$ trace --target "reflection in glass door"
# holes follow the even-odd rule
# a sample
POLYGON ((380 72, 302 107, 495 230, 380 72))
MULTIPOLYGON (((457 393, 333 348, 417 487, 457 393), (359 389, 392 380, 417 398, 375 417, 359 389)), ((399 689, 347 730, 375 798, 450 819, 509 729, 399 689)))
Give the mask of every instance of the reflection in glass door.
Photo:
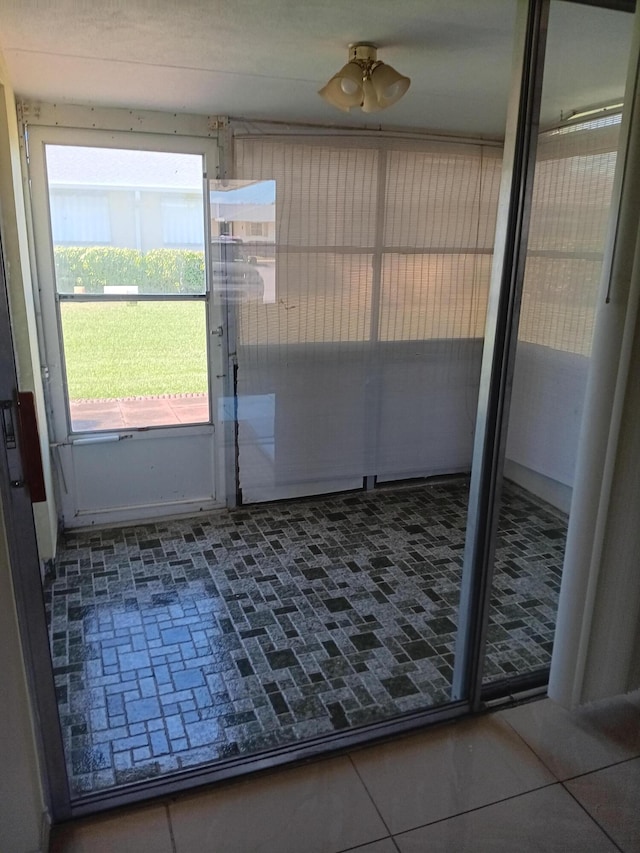
POLYGON ((541 115, 554 125, 539 133, 529 236, 506 447, 483 683, 496 692, 501 681, 545 683, 551 658, 579 436, 612 195, 631 30, 626 14, 554 1, 551 8, 541 115), (586 87, 581 101, 562 100, 562 94, 570 89, 563 60, 567 51, 586 53, 593 33, 598 33, 599 50, 609 58, 608 102, 603 103, 600 91, 586 87), (558 105, 567 119, 558 124, 558 105))

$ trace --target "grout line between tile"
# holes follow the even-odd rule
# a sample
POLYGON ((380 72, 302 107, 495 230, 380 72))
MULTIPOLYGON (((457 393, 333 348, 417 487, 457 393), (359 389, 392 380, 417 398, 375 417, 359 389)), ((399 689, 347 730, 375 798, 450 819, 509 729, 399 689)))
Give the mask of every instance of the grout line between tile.
POLYGON ((172 853, 177 853, 177 847, 174 834, 170 811, 170 803, 166 802, 165 805, 166 813, 169 832, 172 848, 172 853))
POLYGON ((445 822, 455 818, 488 808, 492 806, 522 797, 540 790, 563 784, 561 782, 557 781, 546 784, 537 786, 528 790, 492 801, 482 805, 460 811, 445 817, 414 826, 396 833, 394 837, 404 835, 419 829, 445 822))
POLYGON ((640 752, 636 755, 617 761, 612 761, 609 763, 578 774, 561 779, 558 776, 548 765, 544 760, 518 731, 511 724, 505 717, 500 718, 508 724, 514 732, 533 754, 554 777, 558 782, 562 784, 612 767, 632 761, 640 759, 640 752))
MULTIPOLYGON (((347 756, 356 774, 381 820, 396 850, 400 853, 394 838, 386 821, 360 773, 355 762, 353 760, 351 753, 347 756)), ((375 839, 379 841, 383 839, 375 839)))
POLYGON ((460 815, 471 813, 533 792, 562 783, 556 776, 539 757, 532 748, 512 726, 508 724, 509 726, 533 755, 548 771, 553 777, 555 781, 536 786, 528 790, 510 796, 504 797, 484 805, 460 811, 446 817, 414 826, 400 832, 392 834, 372 795, 358 770, 357 766, 350 753, 348 756, 354 768, 383 823, 389 832, 396 848, 399 849, 395 841, 395 837, 405 834, 409 832, 449 820, 460 815))
POLYGON ((573 794, 566 786, 563 782, 560 783, 563 788, 577 804, 592 822, 594 822, 619 852, 624 853, 624 850, 616 842, 609 833, 600 823, 588 810, 573 794))
POLYGON ((561 780, 562 784, 594 774, 614 767, 634 761, 640 761, 640 754, 618 761, 614 761, 608 764, 566 778, 561 780))
POLYGON ((389 836, 393 842, 395 847, 399 851, 395 838, 401 836, 419 829, 447 821, 459 816, 481 810, 497 804, 521 797, 539 790, 557 785, 563 785, 559 780, 553 781, 510 796, 504 797, 486 804, 472 808, 463 810, 439 819, 414 826, 392 835, 386 822, 366 784, 362 778, 355 763, 349 753, 349 758, 357 774, 381 819, 385 827, 390 832, 389 836))
POLYGON ((536 751, 508 720, 504 716, 500 718, 505 722, 537 760, 541 763, 557 782, 561 783, 562 782, 541 756, 536 751))
POLYGON ((365 842, 364 844, 353 847, 346 848, 338 852, 341 853, 356 853, 365 849, 372 844, 375 844, 381 841, 387 840, 387 839, 391 841, 397 853, 400 853, 399 849, 396 844, 393 836, 389 835, 379 839, 375 839, 374 841, 365 842))

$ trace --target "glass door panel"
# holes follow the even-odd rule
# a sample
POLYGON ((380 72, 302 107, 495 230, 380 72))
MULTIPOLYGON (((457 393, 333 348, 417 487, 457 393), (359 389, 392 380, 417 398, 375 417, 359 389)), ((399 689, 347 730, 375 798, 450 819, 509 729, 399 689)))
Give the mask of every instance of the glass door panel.
MULTIPOLYGON (((225 513, 71 534, 61 550, 61 572, 47 590, 73 796, 198 768, 252 760, 257 752, 281 761, 287 750, 317 749, 318 737, 370 737, 372 724, 412 725, 450 704, 468 487, 501 153, 498 142, 443 143, 398 139, 288 138, 274 142, 261 136, 236 140, 237 179, 209 182, 211 301, 222 321, 214 342, 223 348, 225 392, 216 411, 223 428, 232 489, 243 505, 225 513)), ((200 293, 158 293, 147 274, 91 281, 101 292, 75 294, 71 272, 59 297, 71 396, 107 393, 82 386, 121 350, 122 382, 112 398, 156 393, 148 372, 136 368, 137 353, 147 352, 171 393, 195 393, 187 367, 196 375, 201 364, 200 331, 200 293), (167 326, 185 332, 180 360, 167 326), (138 293, 112 294, 105 287, 138 287, 138 293), (163 335, 145 333, 160 323, 163 335)), ((113 447, 134 471, 133 441, 73 447, 88 484, 101 464, 113 489, 113 447)), ((135 482, 153 480, 161 463, 176 467, 171 448, 135 482)), ((508 31, 503 56, 506 99, 512 38, 508 31)), ((500 19, 512 22, 515 8, 508 0, 500 19)), ((190 482, 199 472, 181 464, 190 482)))
POLYGON ((57 300, 59 305, 64 371, 63 384, 68 404, 71 433, 209 422, 209 401, 204 234, 205 223, 201 157, 190 154, 51 144, 46 146, 47 181, 57 300))
POLYGON ((551 659, 578 440, 591 350, 597 299, 605 297, 600 292, 603 252, 609 219, 620 122, 631 31, 627 14, 557 1, 551 4, 541 115, 546 125, 539 134, 529 237, 508 429, 484 675, 484 685, 538 673, 543 680, 551 659), (584 65, 581 85, 576 87, 576 69, 567 65, 568 53, 584 65), (597 72, 591 67, 591 41, 596 37, 601 66, 597 72))
POLYGON ((290 743, 309 735, 345 732, 407 714, 426 712, 450 702, 473 435, 502 152, 498 144, 432 145, 418 142, 288 138, 275 141, 258 136, 237 139, 236 161, 241 181, 275 181, 273 298, 233 301, 237 319, 236 357, 237 469, 243 521, 256 544, 241 580, 251 618, 266 631, 252 633, 244 667, 257 677, 257 696, 267 683, 271 737, 278 738, 285 723, 290 743), (308 719, 299 720, 300 696, 307 697, 308 719), (260 579, 265 564, 269 591, 260 579))
POLYGON ((209 421, 207 355, 206 343, 207 337, 206 306, 203 301, 182 302, 130 301, 68 301, 61 302, 60 311, 72 432, 85 432, 188 424, 209 421))

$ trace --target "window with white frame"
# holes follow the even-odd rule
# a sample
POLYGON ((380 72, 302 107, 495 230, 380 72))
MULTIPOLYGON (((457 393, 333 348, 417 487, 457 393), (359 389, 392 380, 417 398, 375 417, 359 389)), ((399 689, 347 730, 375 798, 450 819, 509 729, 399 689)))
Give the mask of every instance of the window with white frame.
POLYGON ((163 198, 161 203, 162 211, 162 224, 163 246, 176 248, 193 246, 198 247, 203 245, 204 225, 204 219, 201 196, 194 194, 163 198))
POLYGON ((72 191, 52 186, 50 190, 50 204, 53 241, 58 245, 90 245, 103 244, 108 245, 111 241, 111 231, 108 193, 99 191, 85 192, 72 191))
POLYGON ((249 222, 249 236, 254 237, 259 237, 266 236, 266 227, 264 223, 260 222, 249 222))

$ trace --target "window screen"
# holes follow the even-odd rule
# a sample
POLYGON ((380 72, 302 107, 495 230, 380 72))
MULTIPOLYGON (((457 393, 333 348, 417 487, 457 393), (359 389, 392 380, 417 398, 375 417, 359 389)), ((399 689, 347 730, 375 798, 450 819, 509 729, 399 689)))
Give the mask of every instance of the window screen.
POLYGON ((602 122, 591 122, 542 135, 539 141, 529 242, 520 327, 520 340, 588 356, 591 350, 597 289, 600 281, 604 241, 609 216, 619 130, 619 115, 602 122))
POLYGON ((506 456, 524 469, 570 487, 573 483, 577 448, 586 388, 606 235, 610 213, 620 116, 543 133, 539 139, 533 195, 529 244, 526 265, 506 456))

